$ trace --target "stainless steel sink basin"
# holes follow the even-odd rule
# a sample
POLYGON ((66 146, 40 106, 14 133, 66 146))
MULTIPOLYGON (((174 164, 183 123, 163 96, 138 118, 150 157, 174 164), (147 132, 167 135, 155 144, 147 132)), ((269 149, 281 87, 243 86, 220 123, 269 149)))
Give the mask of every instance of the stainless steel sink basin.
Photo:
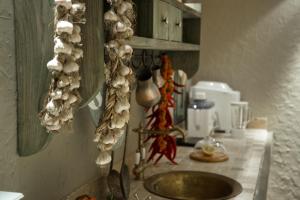
POLYGON ((223 200, 232 198, 236 196, 242 192, 242 188, 241 184, 234 180, 230 178, 220 175, 211 173, 194 171, 173 171, 169 172, 155 175, 145 180, 144 187, 150 192, 156 195, 170 199, 183 200, 223 200))

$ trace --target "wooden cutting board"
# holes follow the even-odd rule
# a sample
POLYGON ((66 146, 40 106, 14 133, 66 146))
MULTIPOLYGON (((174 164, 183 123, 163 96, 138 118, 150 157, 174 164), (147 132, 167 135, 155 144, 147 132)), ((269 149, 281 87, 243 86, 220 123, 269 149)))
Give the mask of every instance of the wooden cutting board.
POLYGON ((197 150, 199 151, 195 151, 190 154, 190 158, 193 160, 204 162, 223 162, 228 160, 229 158, 225 153, 219 152, 214 153, 212 156, 209 156, 203 153, 202 150, 197 150))

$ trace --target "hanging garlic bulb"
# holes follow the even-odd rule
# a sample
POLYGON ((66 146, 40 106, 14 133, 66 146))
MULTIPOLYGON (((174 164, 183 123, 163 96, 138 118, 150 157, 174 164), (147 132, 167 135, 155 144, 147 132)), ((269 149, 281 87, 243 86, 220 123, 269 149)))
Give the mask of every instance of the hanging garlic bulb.
POLYGON ((72 45, 67 43, 63 41, 59 38, 55 38, 54 43, 55 41, 54 52, 56 54, 64 54, 71 55, 73 47, 72 45))
POLYGON ((76 34, 72 34, 70 37, 70 42, 75 43, 80 43, 81 42, 81 38, 80 34, 74 33, 76 34))
POLYGON ((129 109, 127 110, 123 110, 123 113, 122 111, 121 116, 125 121, 127 124, 129 122, 130 116, 129 109))
POLYGON ((126 123, 126 119, 124 119, 122 115, 116 114, 111 118, 111 129, 120 129, 125 127, 126 123))
POLYGON ((107 11, 104 15, 104 20, 107 22, 117 22, 119 19, 118 15, 112 10, 107 11))
POLYGON ((125 59, 131 59, 133 52, 133 50, 131 46, 129 45, 122 45, 119 49, 119 54, 118 54, 120 58, 125 59))
POLYGON ((69 74, 74 72, 78 72, 79 70, 79 66, 76 62, 72 61, 68 61, 70 62, 67 62, 63 68, 64 73, 69 74))
POLYGON ((69 110, 64 113, 63 114, 61 118, 62 121, 65 122, 66 122, 73 119, 73 112, 70 110, 69 110))
POLYGON ((57 71, 59 72, 63 70, 63 64, 58 60, 58 56, 55 56, 54 58, 47 63, 47 66, 48 70, 53 71, 57 71))
POLYGON ((63 21, 58 21, 56 27, 56 32, 59 36, 62 33, 72 34, 73 30, 73 25, 72 23, 68 21, 62 20, 63 21))
POLYGON ((71 10, 72 4, 72 0, 55 0, 55 4, 61 6, 62 6, 69 10, 70 8, 71 10))
POLYGON ((100 153, 96 161, 97 165, 105 165, 111 162, 110 154, 108 153, 125 132, 125 128, 129 120, 130 112, 129 114, 130 105, 129 101, 130 91, 130 78, 132 74, 132 70, 127 65, 132 57, 133 51, 131 46, 124 44, 125 40, 130 39, 133 35, 132 23, 134 16, 132 16, 133 12, 132 0, 107 0, 111 5, 111 9, 104 14, 104 21, 108 28, 108 31, 111 35, 112 40, 108 41, 105 46, 110 60, 105 65, 105 75, 107 88, 106 95, 107 102, 106 100, 105 110, 97 128, 94 142, 97 142, 100 153))
POLYGON ((124 83, 125 85, 126 80, 127 79, 123 76, 118 75, 112 83, 113 87, 117 88, 118 87, 123 85, 124 83))
POLYGON ((72 58, 73 56, 74 60, 79 60, 77 59, 83 58, 83 50, 79 48, 74 48, 72 51, 72 58))
POLYGON ((70 14, 75 15, 80 12, 85 12, 86 8, 85 4, 83 3, 73 3, 72 8, 71 6, 70 14))
POLYGON ((119 15, 124 15, 126 11, 131 10, 132 10, 133 7, 131 3, 124 1, 124 3, 123 1, 119 7, 118 7, 117 11, 119 15))
POLYGON ((68 92, 64 92, 66 93, 63 93, 61 99, 65 101, 70 97, 68 96, 70 96, 68 92))
POLYGON ((96 164, 101 166, 109 164, 112 160, 112 159, 109 153, 107 152, 104 152, 100 153, 96 161, 96 164))
POLYGON ((78 24, 86 22, 83 15, 86 9, 85 4, 70 0, 55 0, 55 15, 54 54, 54 58, 47 63, 47 67, 52 76, 48 93, 45 99, 44 107, 40 113, 41 124, 46 128, 48 132, 57 133, 65 124, 70 123, 73 119, 73 114, 75 106, 79 103, 80 99, 78 89, 80 86, 80 77, 78 60, 83 57, 83 53, 81 41, 81 29, 78 24))
POLYGON ((110 49, 118 49, 120 47, 120 43, 119 42, 115 40, 111 40, 108 44, 107 47, 110 49))
POLYGON ((47 130, 50 131, 59 131, 61 129, 61 125, 57 124, 59 125, 46 125, 47 130))
POLYGON ((125 84, 121 87, 119 92, 122 94, 127 94, 130 90, 130 89, 129 85, 128 85, 125 84))
POLYGON ((55 91, 51 92, 50 96, 52 96, 50 97, 54 100, 62 99, 63 92, 61 91, 63 90, 58 89, 55 91))
POLYGON ((58 88, 62 88, 66 87, 70 84, 70 80, 67 76, 63 75, 62 74, 59 78, 58 83, 57 84, 58 88))
POLYGON ((124 98, 126 99, 123 99, 117 102, 114 107, 114 111, 119 114, 126 110, 129 110, 130 106, 129 101, 128 103, 128 99, 124 98))
POLYGON ((113 33, 115 34, 122 33, 126 31, 128 27, 123 23, 121 22, 117 22, 114 26, 113 33))
POLYGON ((112 134, 107 134, 109 135, 104 136, 102 140, 103 143, 107 145, 108 144, 115 144, 116 143, 116 139, 115 138, 112 134))
POLYGON ((122 137, 125 133, 125 130, 123 129, 115 129, 114 131, 114 135, 117 140, 122 137))
POLYGON ((101 152, 108 152, 112 150, 113 148, 113 144, 106 144, 102 143, 101 146, 99 143, 98 148, 101 152))
POLYGON ((121 76, 125 76, 129 75, 132 71, 130 68, 125 65, 121 65, 119 69, 119 72, 121 76))

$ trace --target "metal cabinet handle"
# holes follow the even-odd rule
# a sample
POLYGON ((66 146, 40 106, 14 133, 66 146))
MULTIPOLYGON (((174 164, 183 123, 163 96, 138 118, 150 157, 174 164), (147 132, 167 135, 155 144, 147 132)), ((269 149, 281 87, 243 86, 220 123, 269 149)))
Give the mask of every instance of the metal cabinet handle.
POLYGON ((170 23, 169 22, 167 17, 162 17, 161 22, 166 24, 170 23))

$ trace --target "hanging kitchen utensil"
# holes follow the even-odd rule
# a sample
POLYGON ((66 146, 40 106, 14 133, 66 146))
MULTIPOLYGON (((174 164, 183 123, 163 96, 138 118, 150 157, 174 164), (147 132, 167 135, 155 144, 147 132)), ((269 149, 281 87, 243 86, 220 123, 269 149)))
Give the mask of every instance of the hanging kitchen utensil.
POLYGON ((136 100, 138 104, 144 107, 148 108, 158 103, 161 97, 160 93, 157 87, 154 83, 152 77, 151 71, 148 69, 142 69, 142 71, 140 71, 138 79, 136 93, 136 100))
POLYGON ((152 51, 152 55, 151 56, 153 67, 152 69, 156 68, 160 68, 161 70, 162 63, 161 59, 161 55, 159 55, 155 56, 155 54, 153 50, 152 51), (158 61, 157 63, 155 60, 156 58, 158 61))
POLYGON ((111 194, 113 197, 113 199, 120 200, 127 200, 129 197, 130 189, 130 185, 129 170, 128 166, 125 162, 127 146, 127 135, 128 127, 125 134, 125 140, 123 156, 121 169, 119 174, 119 172, 118 171, 113 169, 114 152, 112 152, 112 160, 110 168, 110 172, 108 176, 108 184, 111 194))
POLYGON ((161 96, 158 88, 154 83, 152 77, 151 67, 150 66, 146 66, 146 57, 145 53, 143 53, 142 62, 142 67, 138 70, 137 75, 138 82, 136 92, 136 100, 138 104, 144 107, 148 108, 157 104, 160 100, 161 96))
POLYGON ((128 124, 126 128, 125 138, 124 149, 123 156, 122 165, 120 173, 120 183, 124 199, 128 200, 127 199, 129 198, 130 188, 130 178, 128 165, 125 162, 126 155, 127 149, 128 131, 128 124))
POLYGON ((153 63, 152 69, 153 79, 154 83, 159 87, 157 88, 161 88, 165 83, 165 80, 164 79, 161 75, 161 62, 157 63, 155 62, 155 58, 154 51, 152 51, 152 57, 151 55, 152 61, 152 65, 153 63))
POLYGON ((153 76, 153 80, 155 84, 156 84, 158 88, 161 88, 165 83, 165 81, 161 75, 161 71, 160 68, 154 68, 153 72, 152 70, 153 76))
POLYGON ((120 183, 120 173, 116 170, 113 169, 114 157, 114 151, 112 151, 112 155, 111 153, 112 159, 110 167, 110 172, 107 178, 108 186, 112 197, 116 200, 124 200, 123 198, 123 194, 120 183))
MULTIPOLYGON (((127 200, 129 198, 130 188, 130 181, 129 168, 125 161, 127 149, 128 131, 129 128, 127 124, 125 135, 124 147, 123 154, 122 163, 120 173, 115 170, 113 170, 114 152, 113 150, 112 153, 112 161, 110 167, 110 173, 108 177, 108 182, 112 195, 114 199, 123 199, 127 200), (122 194, 122 198, 121 196, 120 194, 122 194)), ((129 103, 131 99, 129 96, 129 103)))

